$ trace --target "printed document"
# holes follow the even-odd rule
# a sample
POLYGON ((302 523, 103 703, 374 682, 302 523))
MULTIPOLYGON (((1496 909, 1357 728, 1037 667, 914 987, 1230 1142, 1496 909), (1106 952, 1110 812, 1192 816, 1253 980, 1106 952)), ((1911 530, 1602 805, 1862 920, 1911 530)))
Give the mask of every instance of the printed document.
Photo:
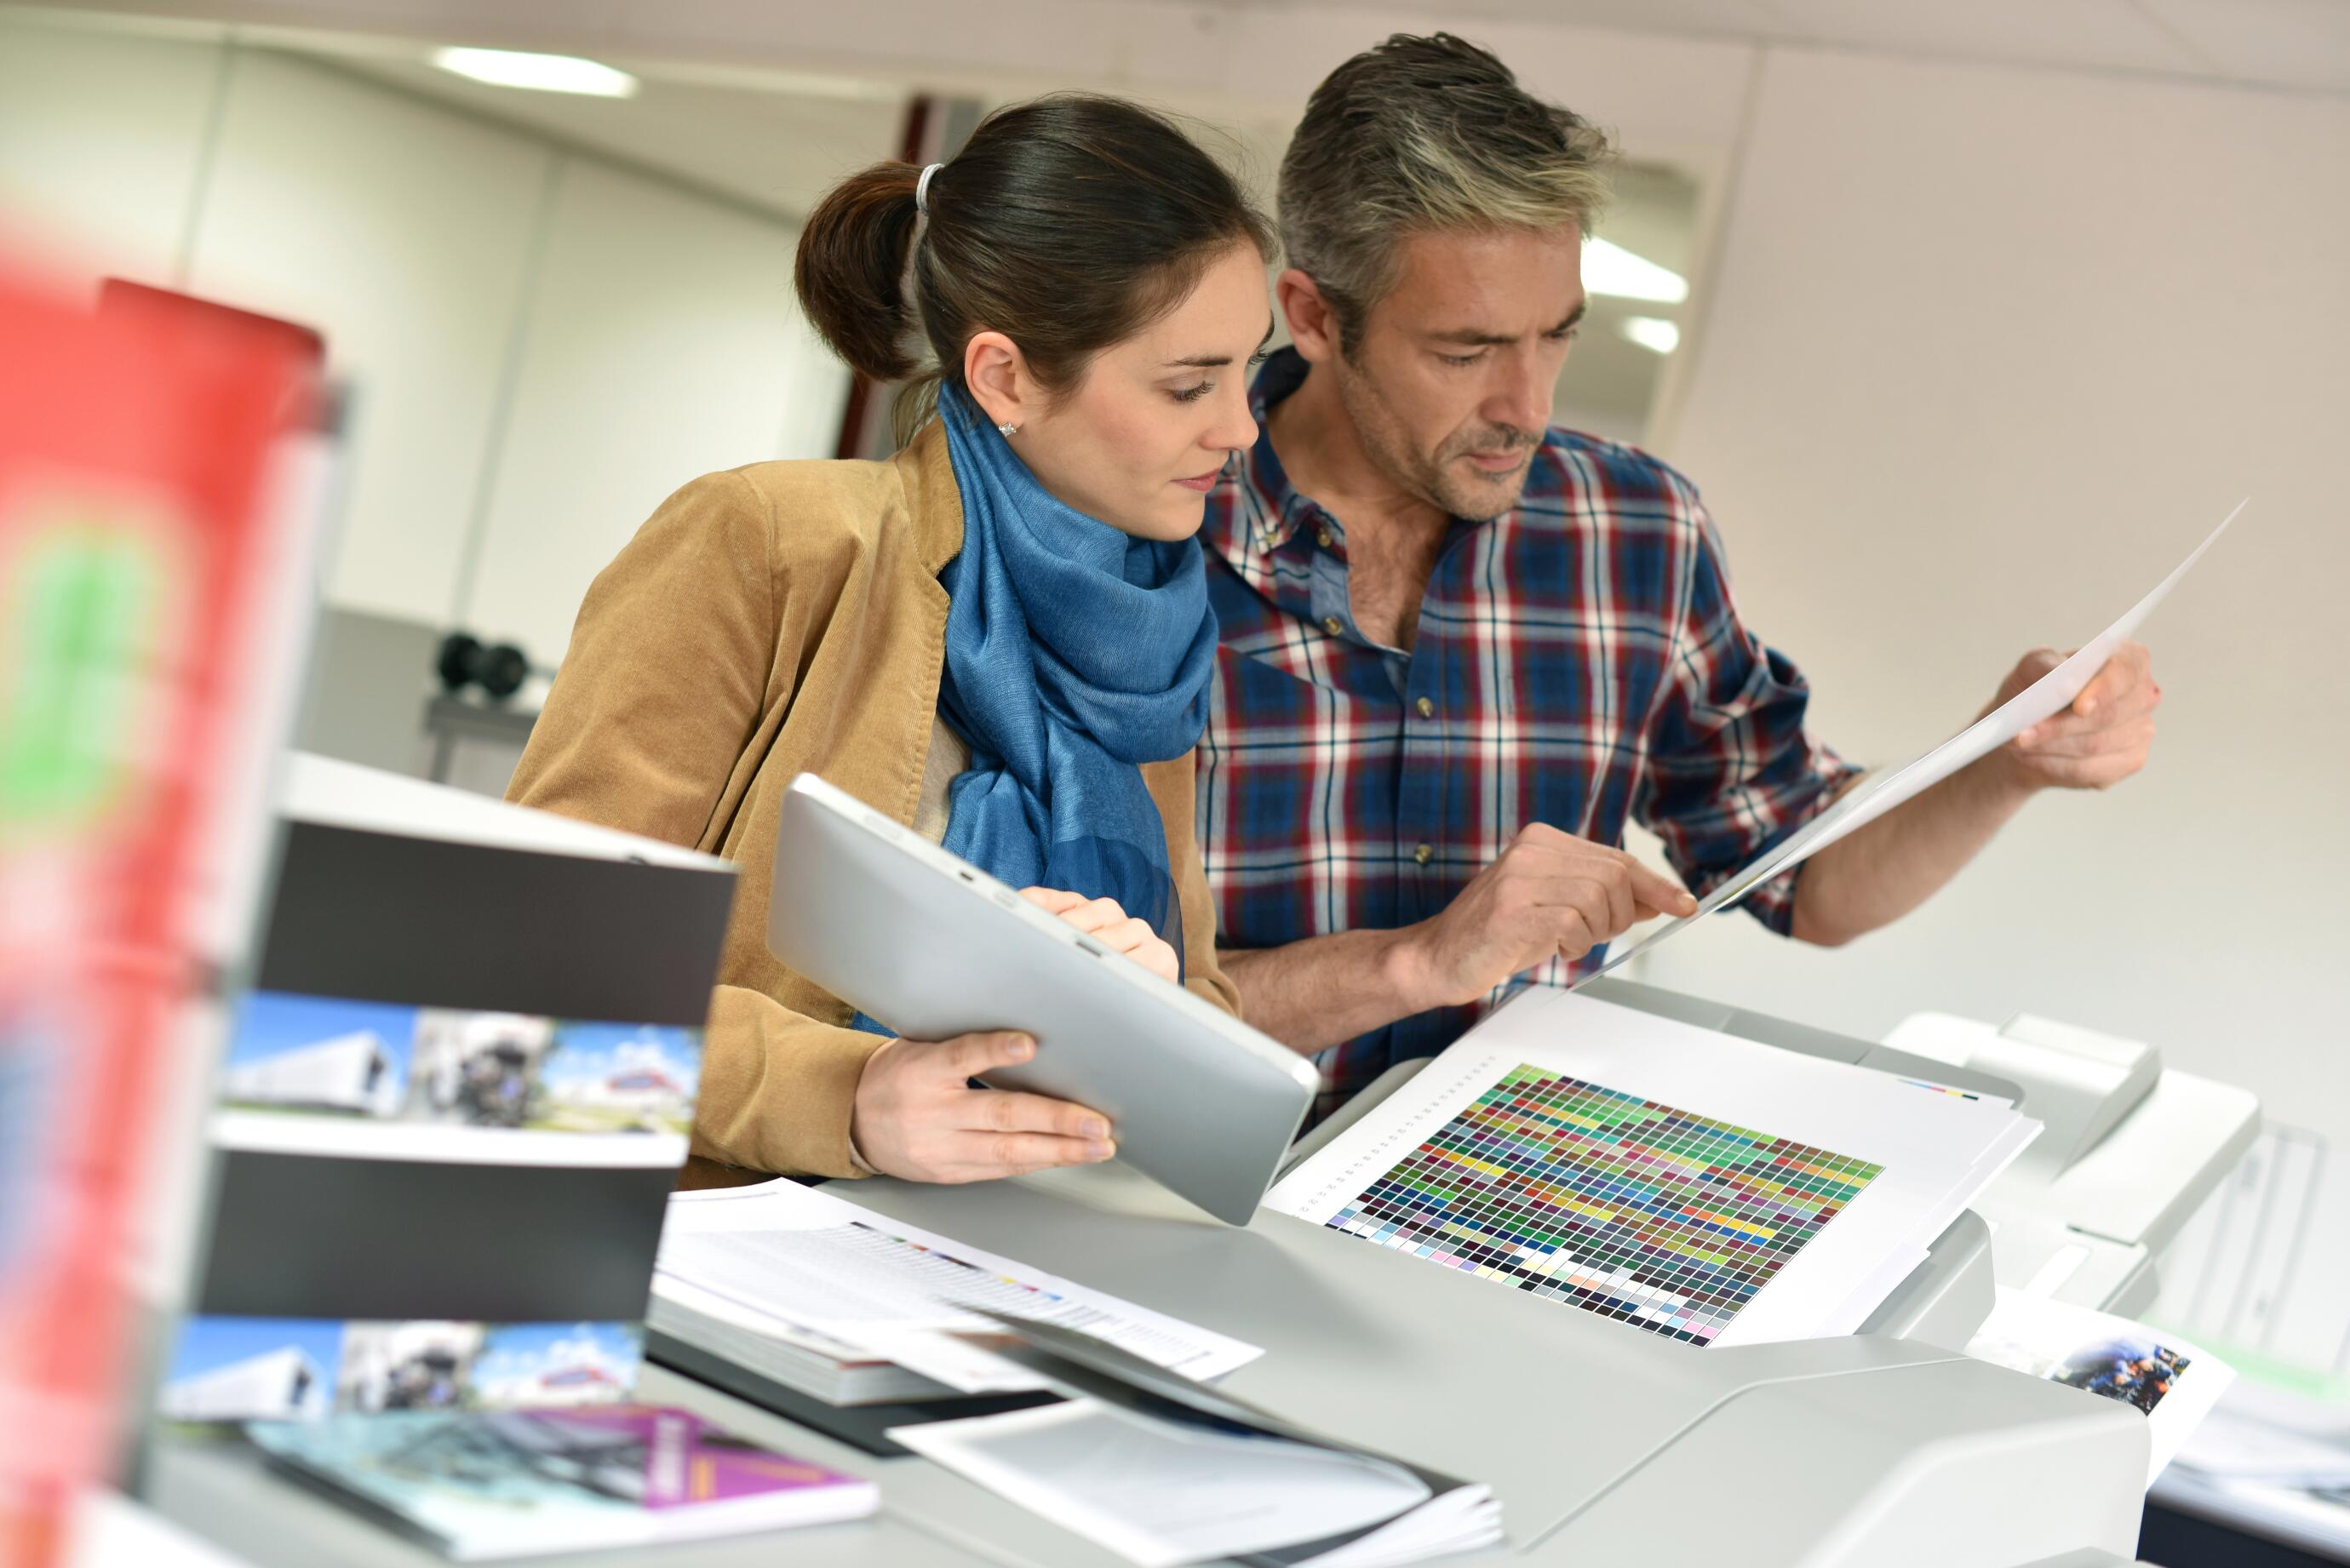
POLYGON ((765 1319, 787 1337, 794 1330, 860 1349, 972 1394, 1038 1387, 1034 1375, 987 1352, 983 1341, 1000 1328, 974 1308, 1049 1323, 1101 1339, 1156 1366, 1200 1381, 1218 1377, 1262 1354, 1262 1349, 861 1207, 823 1190, 781 1179, 755 1186, 681 1193, 671 1199, 657 1266, 656 1291, 676 1283, 733 1305, 739 1326, 765 1319))
POLYGON ((1578 979, 1570 990, 1577 989, 1712 914, 1737 906, 1754 889, 2071 705, 2118 649, 2227 529, 2249 501, 2239 505, 2165 578, 2106 629, 2028 688, 1950 739, 1898 768, 1867 778, 1803 827, 1711 891, 1692 914, 1669 922, 1610 957, 1603 966, 1578 979))

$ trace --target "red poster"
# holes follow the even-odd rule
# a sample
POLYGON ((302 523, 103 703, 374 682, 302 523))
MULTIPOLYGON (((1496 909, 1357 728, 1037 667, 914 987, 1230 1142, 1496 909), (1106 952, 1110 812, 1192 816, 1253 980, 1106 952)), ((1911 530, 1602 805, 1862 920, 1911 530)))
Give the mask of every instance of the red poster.
POLYGON ((255 721, 255 656, 286 598, 282 462, 290 434, 309 425, 317 378, 316 343, 286 329, 148 294, 90 314, 0 276, 0 1565, 49 1562, 67 1500, 114 1461, 125 1345, 128 1244, 174 1018, 208 978, 196 932, 219 877, 222 826, 261 806, 227 798, 261 777, 253 757, 275 737, 255 721))

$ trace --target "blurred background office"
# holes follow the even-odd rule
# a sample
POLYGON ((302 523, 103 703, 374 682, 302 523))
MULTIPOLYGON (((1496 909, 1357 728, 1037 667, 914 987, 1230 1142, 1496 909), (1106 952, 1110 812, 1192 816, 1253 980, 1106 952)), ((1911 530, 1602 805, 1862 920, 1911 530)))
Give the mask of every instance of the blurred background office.
MULTIPOLYGON (((1970 719, 2020 651, 2100 628, 2247 493, 2244 519, 2148 628, 2167 700, 2152 767, 2108 798, 2044 798, 1923 912, 1844 951, 1801 950, 1726 919, 1657 953, 1642 978, 1867 1037, 1927 1007, 1994 1020, 2025 1008, 2158 1044, 2169 1064, 2241 1083, 2320 1138, 2350 1140, 2350 720, 2338 635, 2350 550, 2342 452, 2350 398, 2350 0, 1480 0, 1417 11, 1278 0, 899 0, 885 5, 558 0, 203 0, 170 8, 0 9, 0 229, 82 288, 111 275, 185 290, 317 327, 348 391, 347 481, 303 744, 331 754, 498 791, 588 581, 665 493, 697 472, 764 459, 874 453, 883 398, 855 386, 798 320, 788 283, 796 223, 831 181, 879 157, 944 158, 989 107, 1056 87, 1120 91, 1198 117, 1267 202, 1284 136, 1324 72, 1391 30, 1450 27, 1496 49, 1531 87, 1615 129, 1626 157, 1617 202, 1586 264, 1594 310, 1561 383, 1556 421, 1655 451, 1696 479, 1723 528, 1745 617, 1812 677, 1817 731, 1856 759, 1896 763, 1970 719), (519 649, 536 672, 511 697, 443 696, 432 668, 450 633, 519 649), (477 48, 554 52, 596 64, 516 66, 477 48)), ((2350 1355, 2340 1313, 2260 1322, 2269 1349, 2339 1377, 2350 1355)), ((2350 1235, 2350 1199, 2293 1222, 2350 1235)))

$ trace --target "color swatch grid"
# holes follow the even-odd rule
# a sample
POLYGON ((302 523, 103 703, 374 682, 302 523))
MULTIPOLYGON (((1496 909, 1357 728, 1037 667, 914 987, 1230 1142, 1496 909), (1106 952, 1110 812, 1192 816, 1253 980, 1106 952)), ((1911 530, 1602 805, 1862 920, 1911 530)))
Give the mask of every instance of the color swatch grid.
POLYGON ((1881 1171, 1882 1167, 1731 1125, 1528 1065, 1518 1066, 1333 1216, 1327 1226, 1687 1342, 1710 1344, 1764 1285, 1881 1171))

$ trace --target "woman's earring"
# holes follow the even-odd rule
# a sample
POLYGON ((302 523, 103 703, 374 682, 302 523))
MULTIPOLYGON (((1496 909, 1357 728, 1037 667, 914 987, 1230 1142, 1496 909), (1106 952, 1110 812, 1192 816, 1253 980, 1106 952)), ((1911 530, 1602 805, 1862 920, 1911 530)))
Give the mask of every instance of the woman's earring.
POLYGON ((1016 422, 1009 421, 1004 421, 997 424, 996 428, 1001 435, 1008 440, 1017 433, 1020 427, 1016 422))

